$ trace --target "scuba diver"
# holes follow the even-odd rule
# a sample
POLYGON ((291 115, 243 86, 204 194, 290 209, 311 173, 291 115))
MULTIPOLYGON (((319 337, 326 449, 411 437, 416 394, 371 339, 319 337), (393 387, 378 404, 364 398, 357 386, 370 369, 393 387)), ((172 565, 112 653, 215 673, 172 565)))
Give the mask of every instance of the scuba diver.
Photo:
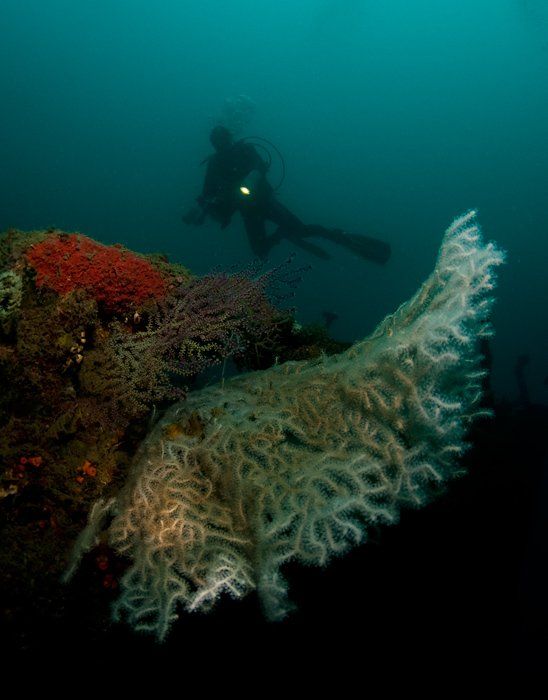
MULTIPOLYGON (((266 176, 270 165, 259 154, 254 144, 248 138, 234 141, 231 133, 225 126, 215 126, 210 133, 210 140, 216 152, 203 161, 207 166, 202 192, 197 198, 198 206, 193 206, 182 218, 187 225, 202 225, 208 215, 218 221, 223 229, 227 227, 235 211, 241 212, 251 249, 255 255, 264 260, 272 248, 284 239, 323 259, 329 259, 330 255, 319 246, 311 242, 309 238, 319 238, 339 244, 365 259, 384 264, 390 258, 390 245, 375 238, 349 234, 340 229, 328 228, 318 225, 307 225, 276 199, 275 193, 281 183, 275 188, 269 183, 266 176), (266 231, 266 220, 277 224, 277 230, 269 236, 266 231)), ((264 139, 250 137, 254 140, 265 141, 275 147, 264 139)), ((270 157, 269 151, 264 149, 270 157)))

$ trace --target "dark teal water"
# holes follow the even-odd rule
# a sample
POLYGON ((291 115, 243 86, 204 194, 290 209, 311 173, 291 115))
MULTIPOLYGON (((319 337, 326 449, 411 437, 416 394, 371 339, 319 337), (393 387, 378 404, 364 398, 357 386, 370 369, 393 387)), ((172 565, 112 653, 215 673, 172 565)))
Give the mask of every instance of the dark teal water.
MULTIPOLYGON (((478 208, 485 233, 508 250, 508 263, 502 272, 495 318, 495 387, 500 395, 515 396, 514 362, 520 353, 530 354, 528 377, 533 400, 548 401, 548 314, 545 309, 548 297, 548 4, 543 0, 311 0, 267 2, 259 0, 183 2, 31 0, 3 0, 0 6, 0 117, 0 228, 42 229, 51 225, 83 232, 105 242, 119 241, 140 251, 163 251, 198 272, 248 261, 251 255, 238 217, 224 232, 211 223, 197 230, 183 227, 179 215, 199 192, 203 171, 199 163, 210 151, 207 132, 222 116, 226 98, 249 95, 256 109, 242 135, 257 134, 274 141, 284 154, 288 172, 279 197, 304 220, 384 237, 393 245, 393 258, 385 268, 376 268, 334 248, 332 261, 324 263, 299 252, 297 265, 313 263, 295 298, 301 322, 320 321, 324 308, 340 314, 331 331, 340 339, 358 339, 414 291, 432 267, 443 231, 453 217, 471 207, 478 208)), ((287 257, 292 248, 286 242, 272 254, 273 265, 287 257)))

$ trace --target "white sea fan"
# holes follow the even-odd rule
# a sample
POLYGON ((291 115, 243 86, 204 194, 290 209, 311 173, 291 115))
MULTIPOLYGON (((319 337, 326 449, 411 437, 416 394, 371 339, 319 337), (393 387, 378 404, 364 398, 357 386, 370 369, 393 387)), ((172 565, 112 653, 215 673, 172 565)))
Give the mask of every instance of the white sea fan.
MULTIPOLYGON (((293 559, 309 565, 325 565, 329 559, 366 540, 371 526, 397 523, 402 506, 420 507, 439 492, 441 486, 462 472, 459 462, 471 421, 483 412, 480 404, 484 374, 477 339, 491 334, 488 318, 493 299, 494 270, 504 259, 495 245, 483 243, 473 210, 456 220, 446 232, 434 271, 411 300, 387 317, 370 336, 338 356, 288 363, 245 375, 190 394, 187 400, 173 406, 146 439, 135 460, 128 482, 115 502, 94 509, 88 530, 95 531, 107 510, 115 515, 107 533, 112 547, 132 561, 121 582, 121 593, 114 609, 115 617, 124 616, 135 629, 150 631, 163 640, 180 607, 189 610, 209 609, 223 591, 238 599, 256 588, 268 618, 279 619, 291 608, 280 566, 293 559)), ((80 542, 92 542, 89 532, 80 542)), ((75 550, 75 561, 83 549, 75 550)))

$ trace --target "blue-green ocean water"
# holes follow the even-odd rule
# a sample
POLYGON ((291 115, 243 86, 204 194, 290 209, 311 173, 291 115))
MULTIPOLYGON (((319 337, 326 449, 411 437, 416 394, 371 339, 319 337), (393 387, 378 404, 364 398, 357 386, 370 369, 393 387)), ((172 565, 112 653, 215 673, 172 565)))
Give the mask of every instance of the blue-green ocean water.
MULTIPOLYGON (((494 380, 497 393, 513 398, 517 392, 513 369, 517 356, 527 352, 531 359, 527 372, 533 400, 548 401, 548 315, 545 311, 548 297, 548 3, 544 0, 248 0, 231 3, 224 0, 146 2, 142 0, 2 0, 0 7, 0 228, 36 229, 51 226, 80 231, 107 243, 118 241, 140 251, 162 251, 200 273, 249 261, 251 255, 239 217, 223 232, 213 222, 199 229, 183 227, 179 216, 199 192, 204 171, 199 162, 209 153, 208 130, 222 117, 226 99, 246 95, 254 102, 254 114, 241 135, 256 134, 272 140, 285 155, 287 174, 279 198, 304 220, 386 238, 393 246, 392 260, 383 268, 358 260, 344 250, 331 248, 332 261, 320 261, 299 250, 296 266, 312 264, 294 299, 301 322, 319 322, 325 309, 340 315, 331 330, 339 339, 359 339, 414 291, 431 269, 444 228, 462 211, 478 207, 484 231, 508 251, 508 263, 502 271, 495 316, 494 380)), ((286 241, 272 253, 271 264, 283 261, 293 249, 286 241)))

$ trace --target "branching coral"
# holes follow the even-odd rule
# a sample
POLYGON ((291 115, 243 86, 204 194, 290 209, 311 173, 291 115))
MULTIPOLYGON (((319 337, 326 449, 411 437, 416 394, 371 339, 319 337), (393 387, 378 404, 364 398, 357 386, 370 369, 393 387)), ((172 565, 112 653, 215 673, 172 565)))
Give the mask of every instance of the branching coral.
MULTIPOLYGON (((209 275, 184 284, 156 307, 150 318, 145 330, 128 334, 122 325, 115 326, 108 343, 111 360, 110 366, 101 371, 101 376, 108 374, 108 380, 119 401, 134 411, 147 410, 153 402, 181 397, 183 392, 173 384, 173 375, 190 378, 207 367, 243 349, 251 338, 257 341, 269 331, 275 311, 264 294, 272 273, 265 273, 254 280, 246 272, 231 275, 221 274, 209 275)), ((93 370, 94 381, 97 382, 99 367, 93 370)))
POLYGON ((494 269, 504 257, 493 245, 483 243, 472 211, 447 229, 434 272, 410 301, 384 320, 368 338, 339 355, 311 361, 291 362, 192 393, 185 402, 174 405, 146 440, 136 458, 130 480, 116 500, 97 504, 74 555, 73 566, 83 550, 90 546, 108 513, 116 514, 109 528, 110 545, 133 561, 121 582, 121 595, 115 606, 115 617, 125 616, 133 627, 165 637, 180 605, 189 611, 209 608, 223 591, 237 598, 257 589, 268 618, 282 618, 290 608, 280 567, 291 559, 318 566, 366 539, 372 526, 397 523, 401 508, 422 506, 461 471, 459 464, 471 420, 480 415, 483 377, 477 339, 491 333, 488 321, 494 283, 494 269))

